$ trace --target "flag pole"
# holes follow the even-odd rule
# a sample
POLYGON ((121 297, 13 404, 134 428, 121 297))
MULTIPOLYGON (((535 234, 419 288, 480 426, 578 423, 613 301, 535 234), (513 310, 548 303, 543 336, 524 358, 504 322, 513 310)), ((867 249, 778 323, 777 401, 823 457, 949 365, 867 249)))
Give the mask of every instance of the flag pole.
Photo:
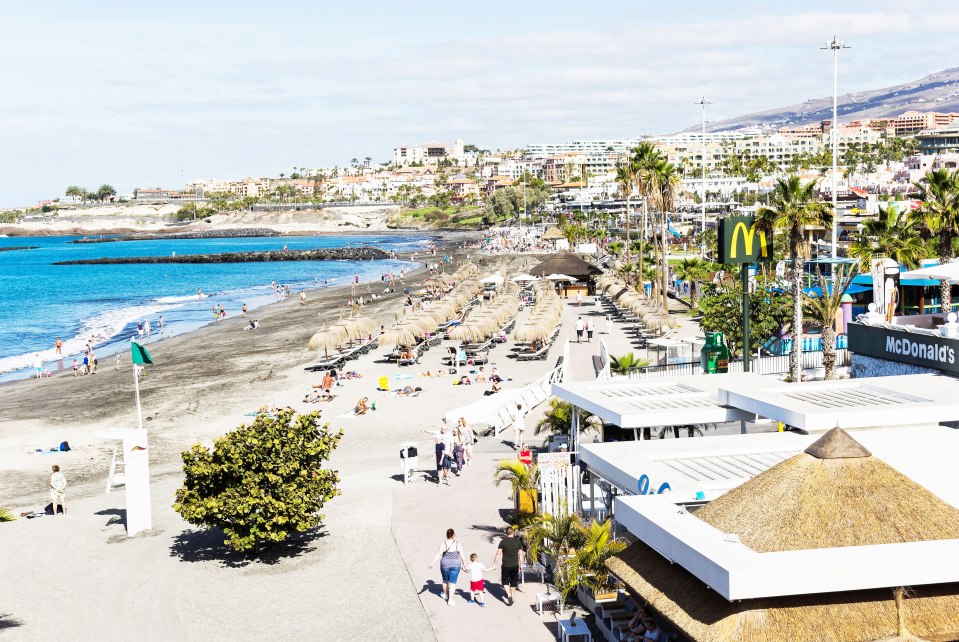
POLYGON ((139 389, 138 380, 139 380, 136 361, 133 357, 133 343, 131 340, 131 357, 134 381, 137 416, 138 429, 143 429, 142 412, 139 389))

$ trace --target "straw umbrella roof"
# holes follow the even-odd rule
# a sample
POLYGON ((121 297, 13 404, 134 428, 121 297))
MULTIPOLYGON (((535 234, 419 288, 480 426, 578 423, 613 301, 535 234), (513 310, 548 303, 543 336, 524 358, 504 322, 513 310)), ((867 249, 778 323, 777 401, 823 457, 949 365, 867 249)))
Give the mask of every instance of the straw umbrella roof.
POLYGON ((384 332, 379 339, 379 345, 382 347, 403 346, 405 347, 417 344, 417 337, 412 328, 404 325, 398 325, 384 332))
POLYGON ((604 273, 601 269, 570 252, 564 250, 555 254, 531 269, 529 273, 535 276, 544 276, 552 274, 559 274, 572 276, 580 280, 584 280, 593 275, 598 275, 604 273))
POLYGON ((541 237, 541 240, 560 240, 565 238, 565 236, 559 228, 554 226, 547 229, 541 237))
MULTIPOLYGON (((870 453, 845 432, 836 427, 801 454, 784 461, 698 510, 694 515, 725 533, 736 533, 744 545, 761 552, 797 550, 950 539, 959 531, 959 511, 870 453)), ((738 640, 749 642, 906 639, 959 640, 959 583, 914 587, 905 593, 895 588, 769 598, 729 602, 680 566, 671 563, 640 541, 608 562, 608 567, 632 590, 695 642, 738 640)))
POLYGON ((325 327, 312 335, 308 343, 308 349, 313 350, 323 350, 327 354, 332 350, 339 350, 348 338, 342 327, 334 326, 325 327))

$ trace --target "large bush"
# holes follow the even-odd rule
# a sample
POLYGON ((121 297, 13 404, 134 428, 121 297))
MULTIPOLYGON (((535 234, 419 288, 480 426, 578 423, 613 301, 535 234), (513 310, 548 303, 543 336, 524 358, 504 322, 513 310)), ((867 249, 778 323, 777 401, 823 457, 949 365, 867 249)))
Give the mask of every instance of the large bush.
POLYGON ((261 543, 281 542, 295 532, 303 532, 319 526, 324 516, 319 512, 327 501, 340 494, 338 472, 321 468, 339 442, 343 431, 330 432, 328 424, 321 425, 318 412, 294 417, 293 411, 285 411, 274 417, 259 415, 251 425, 242 425, 217 440, 212 450, 198 444, 183 453, 184 486, 177 490, 174 508, 187 522, 198 526, 219 528, 229 537, 224 543, 239 551, 258 549, 261 543))

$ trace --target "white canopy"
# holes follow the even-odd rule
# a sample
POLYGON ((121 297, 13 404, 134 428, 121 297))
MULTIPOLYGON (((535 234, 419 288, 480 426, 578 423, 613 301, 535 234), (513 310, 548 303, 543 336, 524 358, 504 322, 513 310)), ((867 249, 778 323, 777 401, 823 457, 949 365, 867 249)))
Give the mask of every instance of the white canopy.
POLYGON ((900 279, 933 279, 955 281, 959 281, 959 261, 951 261, 951 262, 909 271, 901 273, 900 279))
POLYGON ((574 282, 578 279, 567 275, 559 274, 551 274, 545 277, 547 280, 556 281, 567 281, 574 282))
POLYGON ((533 276, 529 274, 520 274, 513 277, 512 280, 514 282, 529 282, 538 280, 538 278, 533 276))
POLYGON ((505 278, 499 274, 494 274, 486 277, 481 280, 482 283, 489 284, 501 285, 505 282, 505 278))

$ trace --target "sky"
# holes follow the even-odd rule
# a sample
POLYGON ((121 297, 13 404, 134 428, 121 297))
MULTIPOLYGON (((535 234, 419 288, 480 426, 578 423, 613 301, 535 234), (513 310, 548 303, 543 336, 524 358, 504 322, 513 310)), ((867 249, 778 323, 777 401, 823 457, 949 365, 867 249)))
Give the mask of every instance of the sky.
POLYGON ((959 64, 953 31, 959 20, 959 5, 944 1, 751 2, 533 1, 291 2, 165 0, 159 3, 48 1, 5 3, 0 21, 0 207, 34 204, 38 199, 59 198, 71 183, 93 190, 107 182, 124 195, 139 187, 178 187, 197 178, 234 179, 292 173, 294 167, 346 166, 353 158, 389 161, 395 145, 459 139, 490 150, 519 148, 532 143, 623 138, 676 131, 700 122, 699 97, 709 97, 708 118, 718 120, 832 94, 832 58, 819 48, 835 34, 853 46, 840 57, 840 93, 900 84, 959 64))

